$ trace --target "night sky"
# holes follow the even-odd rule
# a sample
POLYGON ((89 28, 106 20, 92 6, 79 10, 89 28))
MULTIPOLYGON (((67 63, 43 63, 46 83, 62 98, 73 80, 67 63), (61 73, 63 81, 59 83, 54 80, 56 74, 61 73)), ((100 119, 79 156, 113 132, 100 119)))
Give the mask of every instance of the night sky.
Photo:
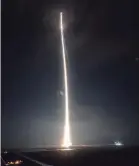
POLYGON ((116 140, 120 140, 127 144, 139 144, 139 69, 139 28, 138 9, 135 1, 127 0, 103 0, 87 1, 67 0, 63 1, 27 0, 2 0, 2 60, 2 147, 7 147, 14 148, 46 146, 56 144, 61 144, 63 133, 64 118, 63 97, 59 92, 63 90, 62 63, 59 23, 59 12, 64 11, 65 32, 65 36, 68 58, 69 90, 72 137, 73 144, 111 143, 116 140))

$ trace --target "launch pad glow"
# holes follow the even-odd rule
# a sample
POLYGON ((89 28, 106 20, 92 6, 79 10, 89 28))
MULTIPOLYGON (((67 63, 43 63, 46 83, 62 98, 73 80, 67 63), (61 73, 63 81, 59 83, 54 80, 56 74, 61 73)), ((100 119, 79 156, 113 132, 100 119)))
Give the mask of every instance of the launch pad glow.
POLYGON ((64 94, 65 98, 65 118, 64 133, 63 142, 62 146, 67 148, 72 145, 70 133, 70 129, 69 114, 69 108, 68 93, 68 82, 67 67, 66 59, 65 50, 64 36, 63 27, 63 14, 61 11, 60 16, 60 26, 61 36, 62 52, 63 63, 64 75, 64 80, 65 96, 64 94))

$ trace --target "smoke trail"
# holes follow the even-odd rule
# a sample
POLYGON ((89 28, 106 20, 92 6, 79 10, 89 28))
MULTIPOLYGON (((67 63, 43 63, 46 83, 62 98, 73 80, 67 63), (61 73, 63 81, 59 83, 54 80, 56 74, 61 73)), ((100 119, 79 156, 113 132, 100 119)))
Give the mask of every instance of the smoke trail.
POLYGON ((71 144, 70 131, 69 115, 69 110, 68 95, 68 83, 67 68, 66 60, 65 49, 64 40, 63 25, 63 14, 61 11, 60 16, 60 25, 61 35, 62 51, 63 62, 64 74, 64 78, 65 94, 65 119, 64 134, 64 138, 63 142, 64 141, 62 146, 67 147, 69 147, 72 143, 71 144))

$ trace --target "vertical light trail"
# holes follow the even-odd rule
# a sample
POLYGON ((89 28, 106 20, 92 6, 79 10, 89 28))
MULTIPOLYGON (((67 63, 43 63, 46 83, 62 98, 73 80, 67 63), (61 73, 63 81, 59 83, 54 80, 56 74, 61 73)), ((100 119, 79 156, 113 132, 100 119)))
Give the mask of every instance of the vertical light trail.
POLYGON ((64 39, 63 24, 63 14, 61 11, 60 16, 60 25, 61 35, 62 51, 63 62, 64 74, 64 84, 65 88, 64 86, 65 90, 65 119, 64 134, 63 142, 62 146, 64 147, 68 147, 72 145, 70 135, 70 130, 69 115, 69 109, 68 94, 68 82, 67 67, 66 61, 65 48, 64 39))

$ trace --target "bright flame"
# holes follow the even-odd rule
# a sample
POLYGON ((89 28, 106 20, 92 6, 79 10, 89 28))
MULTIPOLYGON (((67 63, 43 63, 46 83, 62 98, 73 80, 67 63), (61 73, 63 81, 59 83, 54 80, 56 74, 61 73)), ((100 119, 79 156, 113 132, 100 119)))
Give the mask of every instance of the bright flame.
POLYGON ((69 108, 68 103, 69 105, 68 100, 68 82, 67 69, 66 58, 65 51, 64 40, 63 25, 63 14, 61 11, 60 16, 60 23, 61 37, 62 49, 63 61, 64 73, 64 77, 65 93, 65 119, 64 134, 64 138, 62 146, 67 148, 72 145, 70 135, 70 131, 69 116, 69 108))

